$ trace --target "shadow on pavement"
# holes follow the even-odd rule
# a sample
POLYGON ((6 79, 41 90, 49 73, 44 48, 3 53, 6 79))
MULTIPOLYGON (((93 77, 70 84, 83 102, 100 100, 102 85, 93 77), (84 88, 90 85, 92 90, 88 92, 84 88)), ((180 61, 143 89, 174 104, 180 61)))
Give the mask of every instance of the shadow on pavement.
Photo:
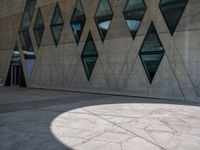
MULTIPOLYGON (((134 103, 157 104, 168 104, 179 105, 196 106, 200 106, 200 104, 195 103, 191 102, 161 100, 142 98, 131 97, 117 96, 96 94, 82 93, 78 93, 66 92, 62 92, 61 96, 58 94, 51 97, 42 97, 39 99, 28 101, 24 101, 8 103, 4 103, 0 104, 0 150, 23 150, 27 149, 32 150, 45 150, 43 149, 53 150, 72 149, 69 147, 67 147, 61 143, 55 138, 50 129, 51 123, 55 118, 63 113, 79 108, 90 106, 94 106, 106 104, 122 104, 134 103), (58 105, 64 105, 63 109, 48 110, 44 110, 40 108, 53 106, 57 106, 58 105)), ((25 90, 20 90, 20 95, 27 91, 25 90)), ((15 98, 15 95, 6 95, 11 97, 15 98)), ((42 90, 38 91, 41 95, 42 90)), ((3 101, 3 99, 0 100, 3 101)))

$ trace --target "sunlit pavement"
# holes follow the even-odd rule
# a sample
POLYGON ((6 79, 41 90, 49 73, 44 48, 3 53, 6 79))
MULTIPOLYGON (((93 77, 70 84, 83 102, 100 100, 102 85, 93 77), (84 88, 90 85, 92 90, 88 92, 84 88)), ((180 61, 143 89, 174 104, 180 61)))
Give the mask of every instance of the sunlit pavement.
POLYGON ((84 93, 76 93, 61 91, 35 90, 33 89, 20 89, 4 88, 0 87, 0 150, 64 150, 68 149, 81 150, 200 150, 200 106, 196 104, 180 102, 149 99, 117 96, 92 94, 84 93))

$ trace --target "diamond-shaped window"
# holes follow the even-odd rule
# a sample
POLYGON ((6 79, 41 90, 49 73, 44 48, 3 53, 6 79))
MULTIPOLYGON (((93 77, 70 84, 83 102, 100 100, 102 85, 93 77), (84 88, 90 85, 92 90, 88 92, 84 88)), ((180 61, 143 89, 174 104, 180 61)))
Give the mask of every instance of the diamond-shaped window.
POLYGON ((99 33, 102 40, 103 42, 105 39, 106 35, 111 23, 111 21, 113 17, 113 12, 109 2, 109 0, 100 0, 99 4, 98 5, 96 13, 95 12, 95 17, 94 17, 99 33))
POLYGON ((28 12, 29 11, 25 9, 24 14, 23 12, 22 20, 20 28, 20 31, 27 30, 29 27, 31 23, 31 18, 28 12))
POLYGON ((160 9, 162 13, 168 27, 170 31, 171 35, 173 35, 173 34, 176 29, 176 27, 182 15, 187 4, 189 0, 161 0, 159 4, 160 9))
POLYGON ((42 39, 43 33, 45 28, 43 18, 41 12, 41 11, 39 8, 35 23, 34 28, 34 33, 37 45, 39 48, 42 39))
POLYGON ((138 31, 141 24, 141 22, 143 18, 146 11, 146 6, 144 0, 128 0, 124 9, 123 14, 129 29, 132 37, 134 39, 138 31))
POLYGON ((28 78, 31 79, 32 71, 33 71, 33 67, 35 63, 35 54, 32 43, 31 38, 29 31, 34 10, 35 10, 35 8, 37 0, 26 0, 26 4, 25 7, 21 21, 21 22, 19 30, 19 34, 21 45, 22 47, 25 60, 24 63, 27 69, 26 71, 27 71, 28 78))
POLYGON ((19 30, 19 34, 20 40, 22 47, 24 55, 26 60, 29 59, 35 59, 35 55, 34 50, 32 44, 31 38, 30 36, 29 29, 31 22, 33 13, 35 8, 36 2, 36 0, 27 0, 26 3, 22 18, 21 23, 19 30))
POLYGON ((72 30, 73 30, 73 33, 77 43, 78 44, 80 40, 81 36, 81 34, 82 34, 86 19, 84 11, 80 0, 77 0, 76 3, 75 9, 74 9, 72 17, 70 22, 72 30))
POLYGON ((59 6, 59 4, 57 3, 55 8, 51 23, 51 30, 54 41, 56 46, 57 46, 60 38, 61 33, 63 28, 63 24, 64 24, 63 20, 59 6))
POLYGON ((140 58, 142 62, 147 75, 150 82, 151 84, 156 73, 158 68, 159 68, 160 63, 165 53, 165 51, 159 38, 154 25, 155 24, 151 23, 150 27, 144 41, 142 46, 140 52, 139 51, 140 58))
POLYGON ((23 30, 25 31, 20 31, 19 35, 20 35, 21 42, 23 51, 25 58, 26 59, 35 59, 35 54, 33 49, 32 42, 30 36, 29 30, 23 30))
POLYGON ((36 2, 37 0, 27 0, 27 1, 26 5, 27 3, 26 8, 28 11, 31 18, 32 16, 35 8, 36 2))
POLYGON ((94 41, 93 42, 92 34, 89 32, 86 43, 83 50, 81 57, 83 64, 83 65, 87 76, 88 82, 90 78, 92 73, 98 57, 98 55, 94 41))

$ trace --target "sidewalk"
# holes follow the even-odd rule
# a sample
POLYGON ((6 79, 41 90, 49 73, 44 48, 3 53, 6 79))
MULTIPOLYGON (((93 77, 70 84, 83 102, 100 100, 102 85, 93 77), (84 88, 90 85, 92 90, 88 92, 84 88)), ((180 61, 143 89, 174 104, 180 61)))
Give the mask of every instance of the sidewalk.
POLYGON ((200 150, 200 107, 195 104, 171 101, 162 101, 151 99, 95 94, 60 91, 32 89, 27 89, 0 87, 0 150, 64 150, 68 149, 83 150, 200 150))

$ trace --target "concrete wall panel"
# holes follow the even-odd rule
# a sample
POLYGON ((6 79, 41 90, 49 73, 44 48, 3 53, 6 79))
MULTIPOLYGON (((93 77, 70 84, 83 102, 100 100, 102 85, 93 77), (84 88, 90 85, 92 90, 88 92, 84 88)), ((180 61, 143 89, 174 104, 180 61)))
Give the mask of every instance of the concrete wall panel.
MULTIPOLYGON (((36 61, 32 75, 31 80, 26 77, 29 88, 30 87, 58 89, 115 94, 171 99, 195 101, 200 101, 200 73, 199 69, 200 61, 199 62, 200 54, 200 12, 199 8, 200 4, 199 0, 190 0, 179 22, 176 31, 172 37, 158 6, 160 0, 145 0, 147 8, 139 30, 135 39, 133 40, 123 16, 123 10, 127 0, 110 0, 111 5, 114 15, 104 43, 101 40, 94 19, 94 17, 99 0, 82 0, 83 8, 87 19, 85 25, 79 44, 76 44, 70 25, 70 21, 75 5, 76 0, 38 0, 36 6, 30 28, 31 37, 36 54, 36 61), (154 79, 151 85, 148 80, 138 54, 151 22, 153 22, 155 26, 162 44, 166 52, 154 79), (99 56, 91 77, 90 81, 87 80, 81 59, 81 54, 87 38, 89 31, 91 31, 99 56), (58 46, 55 46, 50 28, 51 21, 57 1, 59 4, 64 22, 64 25, 58 46), (45 25, 45 29, 40 47, 37 47, 33 31, 33 29, 39 6, 41 9, 45 25)), ((18 35, 18 31, 25 2, 25 0, 10 0, 6 1, 4 0, 0 2, 0 59, 0 79, 5 80, 10 61, 11 56, 16 40, 20 49, 23 65, 24 60, 18 35)))

